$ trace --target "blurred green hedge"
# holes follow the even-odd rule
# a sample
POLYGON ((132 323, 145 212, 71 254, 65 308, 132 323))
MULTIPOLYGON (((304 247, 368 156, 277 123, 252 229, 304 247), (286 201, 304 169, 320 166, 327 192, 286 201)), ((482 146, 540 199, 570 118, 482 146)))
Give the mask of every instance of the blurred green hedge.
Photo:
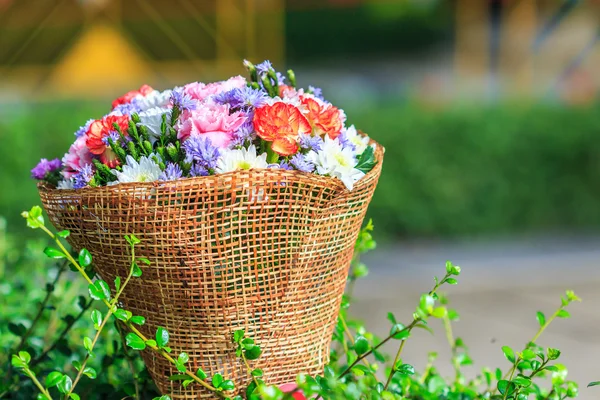
MULTIPOLYGON (((346 109, 350 121, 387 147, 382 177, 369 211, 381 235, 400 236, 450 236, 479 234, 540 233, 551 231, 576 231, 600 228, 600 114, 596 108, 578 109, 547 105, 502 105, 426 110, 420 107, 389 102, 384 106, 360 110, 346 109)), ((91 116, 102 115, 105 106, 92 103, 55 103, 24 107, 3 108, 0 117, 0 134, 2 141, 0 148, 0 214, 7 217, 12 231, 21 231, 20 211, 39 202, 34 182, 29 179, 29 171, 41 157, 60 157, 73 139, 72 133, 91 116)))

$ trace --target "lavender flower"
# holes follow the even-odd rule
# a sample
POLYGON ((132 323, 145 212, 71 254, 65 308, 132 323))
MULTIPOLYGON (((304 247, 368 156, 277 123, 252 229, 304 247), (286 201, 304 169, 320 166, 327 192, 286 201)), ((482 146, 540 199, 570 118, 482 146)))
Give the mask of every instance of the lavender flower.
POLYGON ((300 153, 296 153, 290 160, 290 164, 295 168, 300 171, 309 173, 314 171, 315 167, 313 163, 307 160, 304 155, 300 153))
POLYGON ((302 134, 299 139, 299 144, 302 149, 311 150, 316 152, 321 151, 323 143, 323 139, 319 136, 314 136, 302 134))
POLYGON ((285 83, 285 79, 286 79, 284 75, 279 72, 276 73, 276 74, 278 82, 278 85, 284 85, 285 83))
POLYGON ((183 147, 186 153, 186 162, 193 162, 207 170, 215 168, 215 167, 220 156, 219 148, 215 147, 209 139, 198 135, 193 135, 183 143, 183 147))
POLYGON ((176 180, 182 177, 182 171, 178 164, 177 164, 170 162, 168 162, 165 169, 159 177, 159 180, 168 181, 172 180, 176 180))
POLYGON ((194 163, 191 168, 190 170, 190 174, 192 177, 203 176, 208 176, 209 174, 208 170, 203 166, 198 164, 199 163, 194 163))
POLYGON ((308 88, 310 93, 311 93, 317 98, 321 100, 324 100, 324 98, 322 94, 322 89, 317 87, 314 87, 309 85, 309 87, 308 88))
POLYGON ((80 169, 78 173, 74 175, 73 180, 73 189, 80 189, 88 186, 94 175, 94 172, 92 168, 92 164, 86 164, 80 169))
POLYGON ((75 132, 75 136, 78 138, 82 136, 87 133, 91 124, 95 121, 94 119, 90 119, 82 126, 75 132))
POLYGON ((57 158, 50 161, 44 158, 42 158, 38 164, 31 171, 31 177, 38 180, 43 180, 47 178, 49 174, 50 174, 62 168, 61 160, 57 158))
POLYGON ((182 111, 191 111, 196 109, 198 104, 196 100, 192 99, 187 93, 186 95, 181 87, 177 89, 172 91, 171 94, 170 100, 173 106, 178 108, 182 111))

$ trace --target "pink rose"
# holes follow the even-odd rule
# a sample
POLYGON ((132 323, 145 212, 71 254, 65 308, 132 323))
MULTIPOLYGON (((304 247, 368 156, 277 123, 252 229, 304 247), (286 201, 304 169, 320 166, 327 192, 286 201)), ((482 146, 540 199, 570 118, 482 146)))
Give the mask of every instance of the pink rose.
POLYGON ((279 386, 279 388, 282 392, 291 394, 293 399, 298 400, 307 400, 307 399, 302 392, 303 391, 300 391, 295 383, 287 383, 279 386))
POLYGON ((92 155, 86 144, 87 136, 83 135, 77 139, 71 146, 68 153, 64 156, 62 160, 66 168, 62 172, 63 176, 68 179, 74 175, 84 166, 92 163, 92 155))
POLYGON ((246 120, 246 115, 242 112, 229 113, 229 106, 212 103, 208 103, 202 105, 197 109, 190 112, 186 110, 180 118, 176 128, 178 132, 178 138, 183 141, 193 134, 202 135, 210 140, 214 146, 221 148, 225 148, 229 146, 233 138, 233 134, 246 120))
POLYGON ((184 86, 184 93, 188 95, 193 99, 201 101, 205 100, 210 96, 231 90, 235 88, 240 88, 246 85, 246 80, 240 76, 236 76, 224 81, 206 84, 199 82, 190 83, 184 86))

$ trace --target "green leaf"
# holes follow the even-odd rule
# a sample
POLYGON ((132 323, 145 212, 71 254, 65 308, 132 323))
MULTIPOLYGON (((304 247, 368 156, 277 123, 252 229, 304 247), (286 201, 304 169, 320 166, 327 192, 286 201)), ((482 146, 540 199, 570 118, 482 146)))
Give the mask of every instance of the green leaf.
POLYGON ((114 312, 115 317, 120 320, 126 322, 132 317, 132 313, 130 311, 119 308, 114 312))
POLYGON ((244 337, 245 336, 245 332, 242 328, 242 330, 237 330, 234 332, 233 339, 234 343, 240 343, 244 337))
POLYGON ((373 147, 367 146, 363 153, 359 156, 357 166, 356 164, 355 168, 367 174, 376 164, 373 147))
POLYGON ((66 238, 70 235, 70 231, 66 230, 62 230, 62 231, 56 233, 56 235, 62 238, 66 238))
POLYGON ((169 341, 169 333, 166 328, 160 326, 157 328, 156 337, 156 341, 159 347, 163 347, 167 345, 169 341))
POLYGON ((69 392, 71 390, 72 386, 72 381, 70 377, 66 375, 63 375, 62 379, 57 383, 57 387, 60 392, 65 394, 69 392))
POLYGON ((183 373, 184 371, 185 373, 186 369, 185 365, 178 360, 175 360, 175 365, 178 371, 183 373))
POLYGON ((133 267, 132 276, 136 277, 140 277, 142 275, 142 271, 140 267, 135 263, 134 262, 133 267))
POLYGON ((145 318, 142 316, 133 316, 132 318, 131 316, 130 322, 134 323, 138 325, 144 325, 145 321, 145 318))
POLYGON ((558 311, 557 316, 559 318, 570 318, 570 314, 567 310, 561 309, 563 310, 558 311))
POLYGON ((369 348, 369 343, 367 339, 363 336, 358 334, 355 340, 354 349, 357 355, 361 355, 367 352, 369 348))
POLYGON ((503 345, 502 350, 505 356, 509 362, 514 363, 515 361, 515 354, 513 350, 508 346, 504 346, 503 345))
POLYGON ((221 389, 225 391, 230 391, 235 389, 235 385, 233 381, 229 380, 224 380, 219 387, 221 389))
POLYGON ((555 360, 559 358, 561 354, 561 351, 557 349, 553 348, 549 348, 548 347, 547 352, 548 359, 553 360, 555 360))
POLYGON ((127 242, 132 246, 133 246, 140 243, 141 242, 135 235, 131 234, 132 235, 125 235, 124 237, 127 242))
POLYGON ((12 322, 8 324, 8 330, 13 334, 16 336, 23 336, 27 330, 25 326, 21 323, 16 324, 12 322))
POLYGON ((448 309, 447 314, 448 312, 448 317, 450 321, 458 321, 460 317, 459 313, 456 310, 452 309, 448 309))
POLYGON ((522 358, 525 360, 531 360, 535 358, 536 356, 535 352, 530 349, 524 349, 522 353, 522 358))
POLYGON ((532 383, 530 378, 521 376, 514 378, 513 381, 516 385, 524 387, 529 387, 531 384, 532 383))
POLYGON ((395 339, 400 340, 408 338, 410 336, 410 332, 406 329, 405 330, 405 326, 400 323, 396 323, 398 324, 393 325, 390 330, 390 336, 391 336, 395 339))
POLYGON ((394 314, 390 312, 388 312, 387 315, 387 319, 394 325, 398 324, 396 318, 394 314))
POLYGON ((537 316, 537 320, 540 326, 540 327, 544 325, 545 325, 546 321, 546 317, 545 317, 544 313, 538 311, 536 315, 537 316))
POLYGON ((404 375, 410 376, 415 374, 415 370, 413 366, 408 364, 402 364, 396 369, 396 373, 397 372, 404 375))
POLYGON ((119 292, 121 285, 121 279, 120 277, 116 277, 114 281, 115 287, 116 292, 119 292))
POLYGON ((80 400, 80 396, 78 394, 74 393, 70 393, 69 397, 74 400, 80 400))
POLYGON ((88 250, 84 248, 79 252, 78 260, 80 265, 80 266, 84 267, 84 268, 88 266, 92 263, 92 257, 88 250))
POLYGON ((447 310, 445 307, 441 306, 436 308, 432 311, 431 315, 436 318, 444 318, 447 314, 447 310))
POLYGON ((596 381, 589 383, 587 386, 587 387, 600 386, 600 381, 596 381))
POLYGON ((91 284, 88 285, 89 292, 91 297, 95 300, 110 299, 110 288, 106 282, 102 280, 99 280, 91 284))
POLYGON ((455 278, 447 278, 444 282, 451 285, 455 285, 459 283, 458 282, 455 278))
POLYGON ((93 352, 92 339, 91 339, 88 337, 84 337, 83 341, 84 347, 87 351, 89 355, 93 357, 93 352))
POLYGON ((29 353, 26 351, 19 351, 18 356, 19 354, 19 358, 25 362, 27 365, 31 361, 31 357, 29 353))
POLYGON ((177 360, 183 364, 187 363, 189 361, 189 357, 187 353, 183 352, 178 356, 178 358, 177 360))
POLYGON ((169 377, 169 380, 174 381, 181 380, 185 380, 189 379, 189 376, 185 374, 174 374, 169 377))
POLYGON ((255 360, 259 358, 262 353, 262 351, 259 346, 255 346, 251 348, 246 350, 245 351, 244 353, 246 358, 249 360, 255 360))
POLYGON ((203 380, 207 378, 207 374, 204 372, 202 368, 198 368, 198 370, 196 372, 196 376, 203 380))
POLYGON ((138 260, 136 261, 143 263, 147 265, 150 265, 151 263, 149 259, 145 257, 140 257, 136 259, 138 260))
POLYGON ((258 369, 258 368, 251 371, 251 375, 255 377, 262 377, 264 374, 262 369, 258 369))
POLYGON ((20 214, 25 218, 26 218, 27 226, 33 229, 36 229, 44 225, 44 219, 42 215, 42 209, 38 206, 33 206, 29 212, 25 211, 20 214))
POLYGON ((219 373, 215 373, 212 378, 212 385, 218 388, 224 380, 222 375, 219 373))
POLYGON ((94 328, 97 330, 99 330, 102 322, 102 315, 100 311, 95 309, 91 313, 91 320, 92 320, 94 324, 94 328))
POLYGON ((24 368, 28 365, 18 356, 19 355, 13 354, 11 358, 11 365, 17 368, 24 368))
POLYGON ((136 350, 144 350, 146 347, 146 345, 142 339, 136 334, 132 332, 131 332, 126 335, 126 345, 136 350))
POLYGON ((53 371, 46 377, 45 384, 47 388, 50 388, 56 386, 61 379, 62 379, 63 375, 62 373, 55 371, 53 371))
POLYGON ((188 379, 184 381, 183 380, 182 386, 185 388, 194 382, 194 380, 192 379, 188 379))
POLYGON ((57 259, 61 259, 67 257, 64 253, 57 249, 52 247, 47 247, 42 251, 50 258, 57 259))
POLYGON ((94 368, 88 366, 84 368, 83 373, 85 375, 91 379, 96 379, 97 375, 97 374, 94 368))
POLYGON ((499 392, 507 398, 514 392, 515 388, 515 384, 512 382, 505 380, 499 380, 497 386, 499 392))

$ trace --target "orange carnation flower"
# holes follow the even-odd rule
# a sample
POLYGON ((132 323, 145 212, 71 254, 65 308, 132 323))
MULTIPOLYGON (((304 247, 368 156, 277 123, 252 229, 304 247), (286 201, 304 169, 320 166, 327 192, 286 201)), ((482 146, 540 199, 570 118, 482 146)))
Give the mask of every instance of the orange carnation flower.
POLYGON ((109 167, 113 168, 117 166, 119 161, 116 155, 107 143, 105 138, 115 131, 112 123, 116 123, 124 134, 127 135, 126 131, 127 131, 129 121, 127 116, 113 116, 109 115, 100 120, 96 120, 92 122, 88 130, 86 144, 92 154, 99 155, 102 162, 109 167))
POLYGON ((307 111, 306 115, 315 133, 321 136, 328 135, 331 139, 335 139, 341 132, 343 125, 339 109, 331 104, 323 104, 312 98, 302 96, 301 100, 307 111))
POLYGON ((310 124, 306 118, 298 108, 291 104, 281 102, 277 102, 271 105, 267 105, 256 109, 253 121, 254 127, 259 137, 266 141, 272 142, 272 150, 280 155, 285 156, 292 155, 298 151, 298 140, 300 134, 310 134, 311 130, 310 124))
POLYGON ((113 109, 117 107, 118 105, 128 103, 132 101, 137 95, 141 95, 146 96, 154 90, 151 86, 145 84, 140 87, 140 90, 133 90, 128 92, 122 96, 113 101, 112 106, 113 109))

